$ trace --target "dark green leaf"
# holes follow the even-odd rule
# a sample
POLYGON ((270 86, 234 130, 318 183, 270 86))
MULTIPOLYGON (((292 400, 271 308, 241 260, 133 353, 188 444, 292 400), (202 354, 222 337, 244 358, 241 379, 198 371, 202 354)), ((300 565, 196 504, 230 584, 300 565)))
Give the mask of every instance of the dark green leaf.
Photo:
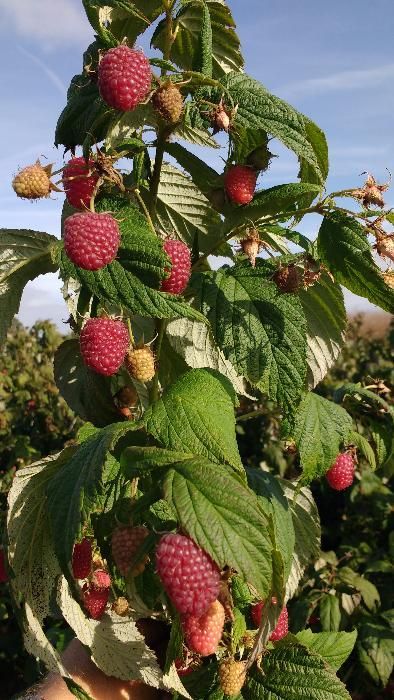
POLYGON ((84 75, 78 75, 73 78, 69 91, 67 104, 60 116, 57 123, 55 135, 55 146, 62 145, 69 149, 74 148, 79 145, 83 145, 88 134, 92 144, 100 142, 105 136, 113 114, 112 110, 108 107, 100 97, 97 84, 92 82, 84 75))
POLYGON ((356 646, 361 664, 376 684, 385 687, 388 682, 393 671, 393 660, 394 656, 393 633, 388 627, 372 621, 361 626, 358 641, 356 646))
POLYGON ((179 143, 166 142, 166 152, 176 159, 179 164, 191 177, 195 185, 205 194, 214 186, 220 176, 215 170, 197 156, 189 151, 179 143))
POLYGON ((356 220, 340 212, 335 212, 325 217, 320 228, 317 244, 320 257, 339 283, 346 287, 355 294, 366 298, 371 302, 390 312, 394 312, 394 292, 385 282, 380 269, 373 260, 370 247, 365 230, 356 220))
POLYGON ((244 376, 287 411, 291 411, 299 399, 305 383, 306 373, 306 326, 305 317, 299 300, 295 295, 281 294, 274 283, 266 280, 266 270, 258 266, 254 269, 250 265, 193 275, 192 286, 196 293, 196 305, 209 320, 217 344, 239 375, 244 376))
POLYGON ((337 671, 346 660, 352 651, 357 639, 357 632, 331 632, 313 633, 310 629, 306 629, 297 634, 297 638, 300 643, 306 646, 314 652, 322 657, 337 671))
POLYGON ((172 450, 182 451, 204 456, 215 462, 226 462, 239 470, 243 470, 237 446, 235 434, 234 404, 236 397, 233 387, 228 380, 214 370, 196 369, 187 372, 164 393, 163 397, 149 408, 144 417, 147 431, 166 447, 172 450))
POLYGON ((58 242, 55 237, 45 233, 31 230, 18 230, 0 229, 0 344, 4 341, 8 329, 14 316, 18 312, 23 291, 27 283, 42 274, 54 272, 58 269, 57 258, 57 250, 58 242))
POLYGON ((266 597, 270 590, 272 574, 271 542, 268 532, 268 519, 264 515, 256 495, 224 466, 212 463, 202 457, 176 464, 170 469, 164 483, 164 492, 166 498, 175 510, 182 528, 199 546, 207 551, 220 567, 231 566, 247 581, 251 582, 262 598, 266 597))
POLYGON ((328 632, 333 631, 338 631, 340 626, 341 616, 339 601, 335 595, 328 594, 324 594, 320 601, 319 608, 321 625, 323 630, 328 632))
POLYGON ((298 408, 295 418, 294 436, 300 455, 300 460, 303 471, 303 480, 308 482, 317 477, 325 474, 332 465, 340 450, 349 439, 349 434, 352 429, 352 420, 348 413, 340 406, 316 394, 309 392, 305 396, 298 408))

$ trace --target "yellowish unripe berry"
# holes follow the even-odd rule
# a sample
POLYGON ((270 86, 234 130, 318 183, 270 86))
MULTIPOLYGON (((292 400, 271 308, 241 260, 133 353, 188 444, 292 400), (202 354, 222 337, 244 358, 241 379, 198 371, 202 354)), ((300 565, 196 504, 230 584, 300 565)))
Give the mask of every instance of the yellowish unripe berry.
POLYGON ((231 658, 222 662, 219 668, 219 674, 220 686, 224 694, 230 697, 238 696, 244 684, 246 675, 245 662, 236 660, 231 658))
POLYGON ((125 361, 126 367, 131 376, 137 380, 144 383, 150 381, 155 376, 155 361, 154 354, 148 345, 141 348, 136 348, 128 352, 125 361))
POLYGON ((35 199, 47 197, 53 188, 50 180, 51 166, 43 167, 38 160, 35 164, 30 165, 19 171, 13 180, 12 185, 13 188, 18 197, 29 199, 35 199))

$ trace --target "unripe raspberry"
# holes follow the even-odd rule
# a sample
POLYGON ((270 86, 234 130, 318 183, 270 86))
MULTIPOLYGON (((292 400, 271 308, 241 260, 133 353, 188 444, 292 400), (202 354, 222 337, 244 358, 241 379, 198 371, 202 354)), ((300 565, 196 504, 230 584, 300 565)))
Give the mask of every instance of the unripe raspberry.
POLYGON ((109 589, 97 589, 85 584, 82 590, 82 597, 83 605, 90 618, 97 620, 101 618, 106 608, 109 597, 109 589))
POLYGON ((64 245, 66 254, 73 263, 84 270, 97 271, 113 261, 116 256, 120 242, 120 233, 118 223, 110 214, 102 213, 84 212, 86 213, 75 213, 66 219, 64 225, 64 245))
POLYGON ((257 170, 265 172, 269 167, 271 160, 274 156, 268 149, 267 145, 264 145, 257 148, 248 155, 247 162, 248 164, 257 170))
POLYGON ((80 334, 80 349, 83 361, 89 368, 98 373, 108 376, 115 374, 121 366, 125 357, 129 343, 129 337, 127 329, 122 321, 105 318, 92 318, 87 321, 80 334))
POLYGON ((326 472, 326 478, 330 486, 335 490, 340 491, 345 489, 353 483, 355 468, 353 456, 347 452, 343 454, 339 454, 331 468, 326 472))
POLYGON ((280 266, 274 274, 272 278, 280 291, 284 293, 295 293, 301 289, 303 285, 303 280, 302 271, 293 264, 282 266, 280 266))
POLYGON ((171 268, 169 277, 161 282, 161 289, 166 292, 174 294, 181 294, 185 289, 189 281, 191 270, 191 260, 190 251, 187 245, 180 241, 168 239, 163 244, 164 249, 171 261, 171 268))
POLYGON ((95 170, 95 162, 92 158, 88 162, 82 157, 73 157, 67 164, 63 171, 63 185, 67 198, 68 203, 76 209, 80 209, 89 208, 91 199, 98 181, 98 176, 95 170))
POLYGON ((91 579, 91 584, 92 588, 99 590, 111 588, 111 579, 107 571, 103 569, 96 569, 93 573, 91 579))
POLYGON ((171 124, 176 124, 180 120, 183 108, 183 97, 178 87, 173 82, 167 82, 158 88, 152 97, 152 102, 155 109, 164 120, 171 124))
POLYGON ((224 181, 226 193, 231 201, 237 204, 247 204, 251 202, 254 195, 257 179, 257 174, 255 170, 249 166, 239 165, 234 165, 227 170, 224 181))
POLYGON ((218 600, 214 600, 204 614, 200 616, 186 615, 182 618, 182 625, 186 643, 190 650, 202 656, 208 656, 216 652, 223 632, 225 617, 224 608, 218 600))
POLYGON ((239 694, 244 684, 246 675, 245 662, 241 661, 237 661, 231 658, 222 662, 219 667, 219 674, 220 686, 224 694, 230 697, 235 696, 239 694))
POLYGON ((155 375, 155 361, 154 354, 148 345, 141 348, 136 348, 128 352, 125 361, 126 367, 131 376, 138 381, 145 383, 151 380, 155 375))
POLYGON ((121 526, 114 530, 112 534, 112 556, 117 567, 122 576, 130 575, 134 577, 143 572, 150 557, 146 555, 130 570, 131 563, 137 551, 149 534, 149 530, 143 526, 138 526, 134 527, 128 526, 121 526))
MULTIPOLYGON (((288 634, 288 612, 287 607, 284 607, 281 612, 278 619, 277 624, 270 637, 269 638, 270 641, 278 641, 288 634)), ((256 627, 260 627, 264 605, 264 601, 261 601, 251 607, 251 616, 254 623, 256 627)), ((272 601, 274 604, 277 600, 273 597, 272 601)))
POLYGON ((142 51, 122 45, 106 51, 100 62, 98 69, 98 83, 101 96, 108 105, 120 111, 131 111, 147 97, 151 87, 152 74, 149 62, 142 51))
POLYGON ((92 546, 90 540, 85 538, 80 542, 75 544, 74 547, 72 557, 72 568, 74 579, 86 579, 90 574, 92 566, 92 546))
POLYGON ((213 601, 217 599, 220 588, 220 575, 219 568, 206 552, 198 547, 190 538, 179 534, 169 534, 162 537, 157 548, 156 555, 157 570, 166 591, 178 611, 183 614, 191 614, 198 617, 205 613, 213 601))
POLYGON ((124 616, 128 615, 130 611, 130 607, 128 602, 126 598, 124 597, 120 597, 113 603, 112 608, 116 614, 120 616, 124 616))
POLYGON ((29 199, 35 199, 47 197, 49 195, 52 188, 50 177, 52 166, 43 167, 38 160, 35 164, 26 167, 18 172, 12 183, 13 188, 18 197, 29 199))
POLYGON ((376 233, 376 242, 375 247, 379 256, 390 261, 394 262, 394 234, 379 232, 381 233, 376 233))
POLYGON ((254 268, 256 264, 256 258, 260 250, 261 246, 259 234, 257 230, 251 230, 246 237, 241 240, 240 243, 242 252, 247 256, 250 262, 252 267, 254 268))

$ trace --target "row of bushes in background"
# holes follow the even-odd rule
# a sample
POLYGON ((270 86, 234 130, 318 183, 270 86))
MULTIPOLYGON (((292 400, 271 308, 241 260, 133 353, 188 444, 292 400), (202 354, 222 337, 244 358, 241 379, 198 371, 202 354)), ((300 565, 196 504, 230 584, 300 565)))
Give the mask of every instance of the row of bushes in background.
MULTIPOLYGON (((296 632, 308 625, 313 631, 358 630, 358 639, 355 649, 340 673, 355 698, 374 699, 389 697, 393 689, 389 680, 392 671, 394 612, 392 583, 394 552, 393 515, 394 498, 389 486, 394 472, 394 459, 388 460, 384 469, 374 473, 363 469, 365 457, 359 459, 358 479, 352 488, 340 494, 320 484, 312 488, 319 507, 322 524, 322 551, 317 563, 306 572, 297 594, 290 604, 290 630, 296 632)), ((4 521, 7 492, 15 471, 43 456, 60 450, 66 442, 72 440, 79 424, 58 394, 53 378, 52 364, 54 352, 62 337, 51 323, 42 321, 29 330, 16 323, 10 333, 0 363, 0 465, 1 525, 4 521)), ((362 321, 356 321, 350 331, 348 343, 335 367, 316 391, 332 399, 338 386, 360 382, 376 395, 392 403, 389 389, 394 383, 392 356, 394 344, 394 325, 384 338, 367 338, 360 331, 362 321)), ((245 463, 265 465, 282 476, 291 476, 298 461, 291 445, 284 445, 279 436, 279 415, 272 405, 252 402, 249 409, 256 411, 256 418, 238 424, 238 437, 241 454, 245 463)), ((0 698, 7 698, 36 680, 40 673, 39 665, 25 653, 17 622, 13 616, 11 600, 7 584, 1 583, 0 613, 0 698)), ((60 651, 71 635, 62 623, 54 619, 48 623, 51 637, 60 651)), ((361 427, 367 414, 370 422, 370 408, 354 396, 348 399, 347 407, 361 427)), ((244 414, 249 405, 246 400, 240 410, 244 414)), ((378 406, 376 421, 381 419, 378 406)))

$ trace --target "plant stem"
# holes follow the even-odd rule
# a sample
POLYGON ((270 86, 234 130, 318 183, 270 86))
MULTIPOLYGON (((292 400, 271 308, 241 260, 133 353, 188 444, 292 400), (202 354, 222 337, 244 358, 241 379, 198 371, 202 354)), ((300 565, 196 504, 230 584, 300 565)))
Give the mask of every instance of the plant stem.
POLYGON ((235 422, 240 422, 249 420, 259 416, 265 413, 266 413, 266 408, 260 408, 237 417, 235 422))
POLYGON ((159 131, 157 141, 154 167, 150 190, 150 201, 149 212, 152 219, 154 219, 156 212, 158 191, 160 182, 161 170, 163 163, 166 139, 166 133, 163 131, 159 131))
MULTIPOLYGON (((158 336, 155 348, 156 354, 156 360, 158 361, 160 357, 161 349, 165 330, 166 326, 166 319, 158 319, 156 325, 158 336)), ((151 398, 152 402, 156 402, 159 397, 159 372, 157 367, 151 391, 151 398)))
POLYGON ((133 193, 139 204, 144 214, 153 233, 156 235, 156 231, 151 217, 147 207, 146 206, 144 201, 141 196, 139 189, 134 189, 133 193))

